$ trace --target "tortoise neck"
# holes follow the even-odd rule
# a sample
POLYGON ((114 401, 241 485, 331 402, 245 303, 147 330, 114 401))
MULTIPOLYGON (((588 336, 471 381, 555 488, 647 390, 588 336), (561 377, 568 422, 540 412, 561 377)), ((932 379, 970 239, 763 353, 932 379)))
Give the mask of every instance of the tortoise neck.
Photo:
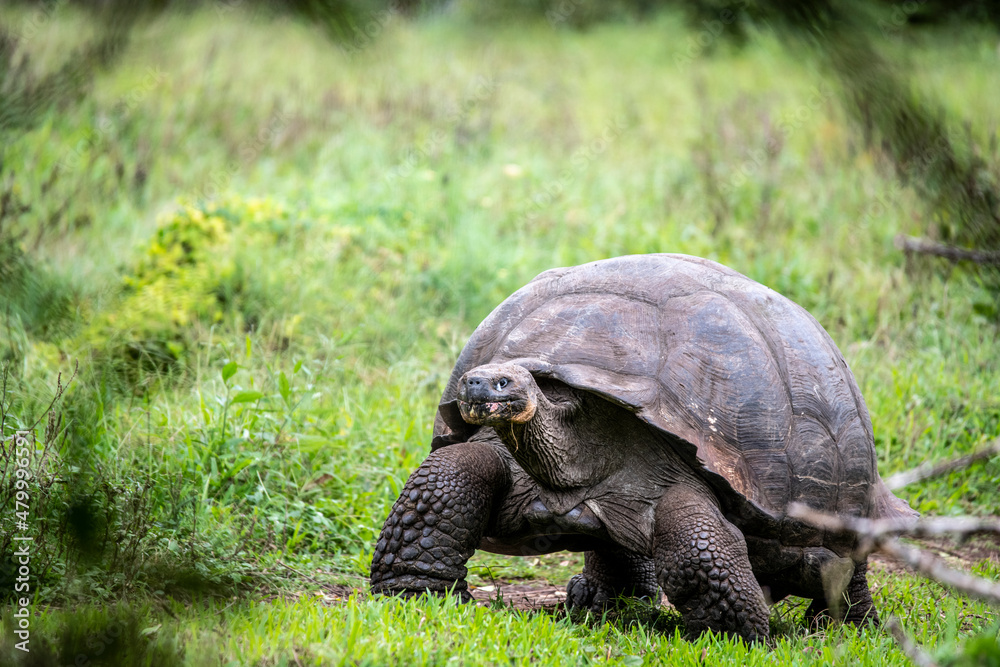
POLYGON ((564 439, 568 434, 564 408, 557 406, 539 390, 536 400, 536 408, 534 416, 529 421, 522 423, 509 422, 495 427, 496 432, 514 457, 520 462, 521 458, 549 445, 564 439))
POLYGON ((593 469, 594 452, 589 452, 589 439, 585 433, 589 421, 584 404, 584 392, 575 392, 571 401, 551 401, 539 390, 535 416, 524 424, 508 423, 495 427, 496 432, 517 463, 534 479, 544 487, 561 490, 580 487, 596 482, 602 476, 593 469))

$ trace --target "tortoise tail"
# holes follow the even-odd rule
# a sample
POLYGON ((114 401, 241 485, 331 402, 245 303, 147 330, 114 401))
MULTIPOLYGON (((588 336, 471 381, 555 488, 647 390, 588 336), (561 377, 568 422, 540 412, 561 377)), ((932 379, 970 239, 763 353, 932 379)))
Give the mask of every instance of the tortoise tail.
POLYGON ((909 520, 914 521, 921 515, 917 511, 912 509, 907 502, 897 497, 888 489, 883 480, 879 478, 873 489, 873 495, 874 505, 871 519, 887 519, 904 521, 909 520))

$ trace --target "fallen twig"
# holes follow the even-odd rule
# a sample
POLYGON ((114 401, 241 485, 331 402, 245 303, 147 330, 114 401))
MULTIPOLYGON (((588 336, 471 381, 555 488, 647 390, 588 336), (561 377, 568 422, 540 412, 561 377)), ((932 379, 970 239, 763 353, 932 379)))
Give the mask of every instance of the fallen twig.
POLYGON ((1000 605, 1000 584, 950 568, 938 558, 920 549, 899 543, 895 538, 902 535, 923 537, 948 533, 967 534, 986 531, 1000 533, 1000 517, 988 517, 980 519, 973 517, 939 518, 908 522, 872 520, 834 515, 816 511, 801 503, 791 503, 788 510, 789 516, 829 531, 855 534, 859 540, 859 550, 863 553, 876 549, 901 559, 924 576, 974 597, 996 605, 1000 605))
POLYGON ((907 236, 900 234, 895 237, 894 242, 896 247, 906 253, 927 254, 944 258, 953 262, 962 261, 971 261, 978 264, 995 265, 1000 265, 1000 252, 982 251, 951 246, 926 239, 907 236))
POLYGON ((921 549, 900 543, 896 540, 887 540, 879 544, 879 551, 898 558, 920 573, 933 580, 991 604, 1000 605, 1000 585, 984 578, 968 574, 948 567, 943 560, 921 549))
POLYGON ((277 564, 283 567, 320 588, 326 592, 332 594, 336 592, 336 589, 331 585, 323 582, 310 575, 303 572, 287 564, 282 561, 278 560, 277 564))
POLYGON ((937 667, 937 663, 912 640, 905 632, 902 628, 898 620, 895 616, 890 616, 885 623, 886 627, 898 644, 903 652, 913 663, 919 667, 937 667))
POLYGON ((894 474, 883 480, 890 490, 895 490, 916 482, 967 467, 979 461, 991 458, 996 455, 1000 455, 1000 438, 993 441, 988 445, 970 454, 939 462, 928 462, 920 465, 910 470, 894 474))
POLYGON ((902 520, 882 519, 874 520, 836 515, 817 511, 801 503, 790 503, 788 510, 788 515, 832 532, 853 532, 870 539, 888 538, 903 535, 918 538, 938 537, 944 535, 970 535, 978 533, 1000 533, 1000 516, 971 517, 967 516, 951 517, 929 517, 918 519, 902 520))

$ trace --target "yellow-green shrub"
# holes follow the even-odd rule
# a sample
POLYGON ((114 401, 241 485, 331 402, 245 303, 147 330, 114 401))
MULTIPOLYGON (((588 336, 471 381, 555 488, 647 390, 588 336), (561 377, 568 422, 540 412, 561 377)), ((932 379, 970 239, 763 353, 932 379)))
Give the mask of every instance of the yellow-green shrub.
POLYGON ((252 327, 259 314, 252 311, 258 306, 249 295, 245 272, 240 271, 239 259, 243 254, 271 246, 287 237, 291 224, 287 212, 279 205, 268 199, 245 199, 232 198, 200 205, 184 205, 161 219, 156 234, 123 276, 120 294, 114 306, 100 314, 84 333, 81 349, 89 348, 107 361, 137 369, 164 371, 185 359, 196 336, 210 326, 224 323, 236 327, 252 327))

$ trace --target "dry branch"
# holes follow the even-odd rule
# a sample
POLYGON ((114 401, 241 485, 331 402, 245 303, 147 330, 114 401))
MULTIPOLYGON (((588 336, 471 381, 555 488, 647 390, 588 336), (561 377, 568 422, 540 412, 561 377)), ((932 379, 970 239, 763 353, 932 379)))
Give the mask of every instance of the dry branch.
POLYGON ((879 545, 879 549, 884 553, 902 560, 915 570, 933 580, 991 604, 1000 605, 1000 584, 950 568, 939 558, 921 549, 900 543, 896 540, 886 540, 879 545))
POLYGON ((1000 606, 1000 584, 952 569, 938 558, 920 549, 899 543, 895 538, 902 535, 920 537, 939 535, 947 533, 969 534, 977 532, 995 532, 1000 534, 1000 517, 985 517, 980 519, 973 517, 938 518, 907 522, 862 519, 851 517, 843 517, 816 511, 801 503, 791 503, 788 509, 788 515, 809 524, 831 532, 855 534, 859 540, 859 548, 862 552, 877 549, 902 560, 918 572, 935 581, 992 604, 1000 606))
POLYGON ((894 243, 897 248, 908 254, 912 253, 933 255, 947 259, 953 262, 963 261, 971 261, 978 264, 993 265, 1000 265, 1000 252, 982 251, 951 246, 926 239, 907 236, 900 234, 895 237, 894 243))
POLYGON ((952 517, 931 517, 909 520, 899 520, 885 519, 874 520, 823 513, 815 510, 801 503, 790 503, 788 510, 788 515, 832 532, 852 532, 875 541, 902 535, 918 538, 939 537, 945 535, 970 535, 980 533, 1000 533, 1000 516, 972 517, 968 516, 952 517))
POLYGON ((892 475, 883 481, 890 490, 895 490, 916 482, 967 467, 979 461, 991 458, 996 455, 1000 454, 1000 437, 988 445, 970 454, 939 462, 927 462, 910 470, 892 475))
POLYGON ((278 560, 277 564, 285 568, 293 573, 315 585, 327 593, 334 594, 338 591, 331 585, 323 582, 287 564, 282 561, 278 560))

